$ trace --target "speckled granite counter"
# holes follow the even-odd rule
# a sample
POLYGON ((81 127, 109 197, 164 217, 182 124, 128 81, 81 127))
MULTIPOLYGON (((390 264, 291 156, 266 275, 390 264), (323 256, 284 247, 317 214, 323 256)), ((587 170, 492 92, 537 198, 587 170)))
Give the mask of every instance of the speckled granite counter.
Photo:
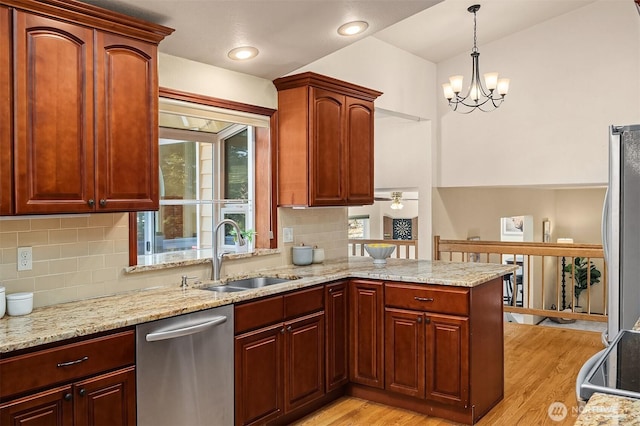
MULTIPOLYGON (((595 393, 589 400, 577 419, 575 425, 580 426, 631 425, 640 425, 640 400, 599 393, 595 393)), ((640 318, 634 326, 633 330, 640 331, 640 318)))
POLYGON ((574 424, 576 426, 626 425, 624 426, 640 425, 640 400, 636 399, 613 396, 600 393, 595 393, 591 397, 574 424))
POLYGON ((385 267, 375 267, 370 258, 365 257, 302 267, 294 266, 255 271, 242 277, 264 275, 299 279, 258 289, 229 293, 221 293, 202 289, 214 283, 209 281, 183 289, 178 287, 150 289, 38 308, 27 316, 13 317, 6 316, 0 320, 0 354, 71 338, 119 328, 219 306, 234 303, 350 277, 472 287, 516 270, 513 266, 496 264, 390 259, 385 267))

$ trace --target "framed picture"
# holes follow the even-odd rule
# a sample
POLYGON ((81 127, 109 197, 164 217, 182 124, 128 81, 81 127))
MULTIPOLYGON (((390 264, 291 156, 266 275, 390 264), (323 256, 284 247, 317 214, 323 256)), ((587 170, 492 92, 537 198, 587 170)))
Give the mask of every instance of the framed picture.
POLYGON ((543 232, 543 236, 542 241, 547 243, 551 241, 551 225, 549 220, 545 219, 542 224, 543 232))
POLYGON ((501 222, 502 227, 501 232, 504 235, 515 235, 522 236, 524 229, 524 216, 515 216, 513 217, 505 217, 501 218, 501 222))

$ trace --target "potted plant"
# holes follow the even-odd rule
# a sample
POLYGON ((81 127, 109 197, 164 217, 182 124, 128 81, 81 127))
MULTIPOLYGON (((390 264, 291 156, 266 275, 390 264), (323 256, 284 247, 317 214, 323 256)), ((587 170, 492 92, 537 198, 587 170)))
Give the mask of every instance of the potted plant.
POLYGON ((253 239, 256 234, 255 230, 251 229, 241 230, 240 234, 245 241, 245 246, 238 246, 238 241, 237 232, 232 228, 229 234, 233 237, 233 240, 236 245, 236 252, 245 252, 253 250, 253 239))
POLYGON ((566 273, 573 274, 575 281, 575 298, 576 302, 574 308, 574 312, 581 312, 582 310, 579 300, 580 295, 582 291, 588 288, 588 279, 590 279, 591 286, 600 282, 601 273, 591 261, 589 261, 585 258, 579 257, 575 257, 573 263, 566 264, 563 271, 566 273))

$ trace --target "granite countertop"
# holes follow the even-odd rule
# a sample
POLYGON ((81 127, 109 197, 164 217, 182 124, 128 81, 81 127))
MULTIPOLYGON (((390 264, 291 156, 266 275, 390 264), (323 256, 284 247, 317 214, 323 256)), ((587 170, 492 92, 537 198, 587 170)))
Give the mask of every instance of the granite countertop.
POLYGON ((574 426, 626 425, 627 426, 636 425, 640 425, 640 400, 636 399, 609 395, 600 393, 594 393, 591 397, 574 424, 574 426))
MULTIPOLYGON (((599 393, 594 393, 589 400, 579 415, 574 426, 635 425, 640 425, 640 400, 637 399, 599 393)), ((634 326, 633 330, 640 331, 640 318, 634 326)))
POLYGON ((177 282, 176 286, 143 290, 37 308, 30 315, 13 317, 6 316, 0 320, 0 354, 67 339, 115 329, 220 306, 235 303, 346 278, 363 278, 468 287, 473 287, 516 270, 513 265, 416 260, 389 259, 384 267, 374 266, 370 257, 364 257, 307 266, 292 266, 259 270, 246 275, 230 277, 220 282, 207 281, 192 285, 184 290, 177 282), (246 278, 252 276, 276 276, 284 278, 300 278, 288 282, 251 290, 229 293, 215 292, 203 289, 211 285, 224 283, 230 279, 246 278))

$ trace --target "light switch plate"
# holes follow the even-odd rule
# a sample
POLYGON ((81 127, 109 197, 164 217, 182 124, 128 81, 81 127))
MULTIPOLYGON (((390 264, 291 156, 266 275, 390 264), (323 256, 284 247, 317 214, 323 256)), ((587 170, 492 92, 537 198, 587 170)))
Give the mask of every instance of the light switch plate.
POLYGON ((283 243, 292 243, 294 239, 293 236, 293 228, 283 228, 283 243))
POLYGON ((32 247, 18 247, 17 252, 17 271, 23 271, 32 270, 32 247))

